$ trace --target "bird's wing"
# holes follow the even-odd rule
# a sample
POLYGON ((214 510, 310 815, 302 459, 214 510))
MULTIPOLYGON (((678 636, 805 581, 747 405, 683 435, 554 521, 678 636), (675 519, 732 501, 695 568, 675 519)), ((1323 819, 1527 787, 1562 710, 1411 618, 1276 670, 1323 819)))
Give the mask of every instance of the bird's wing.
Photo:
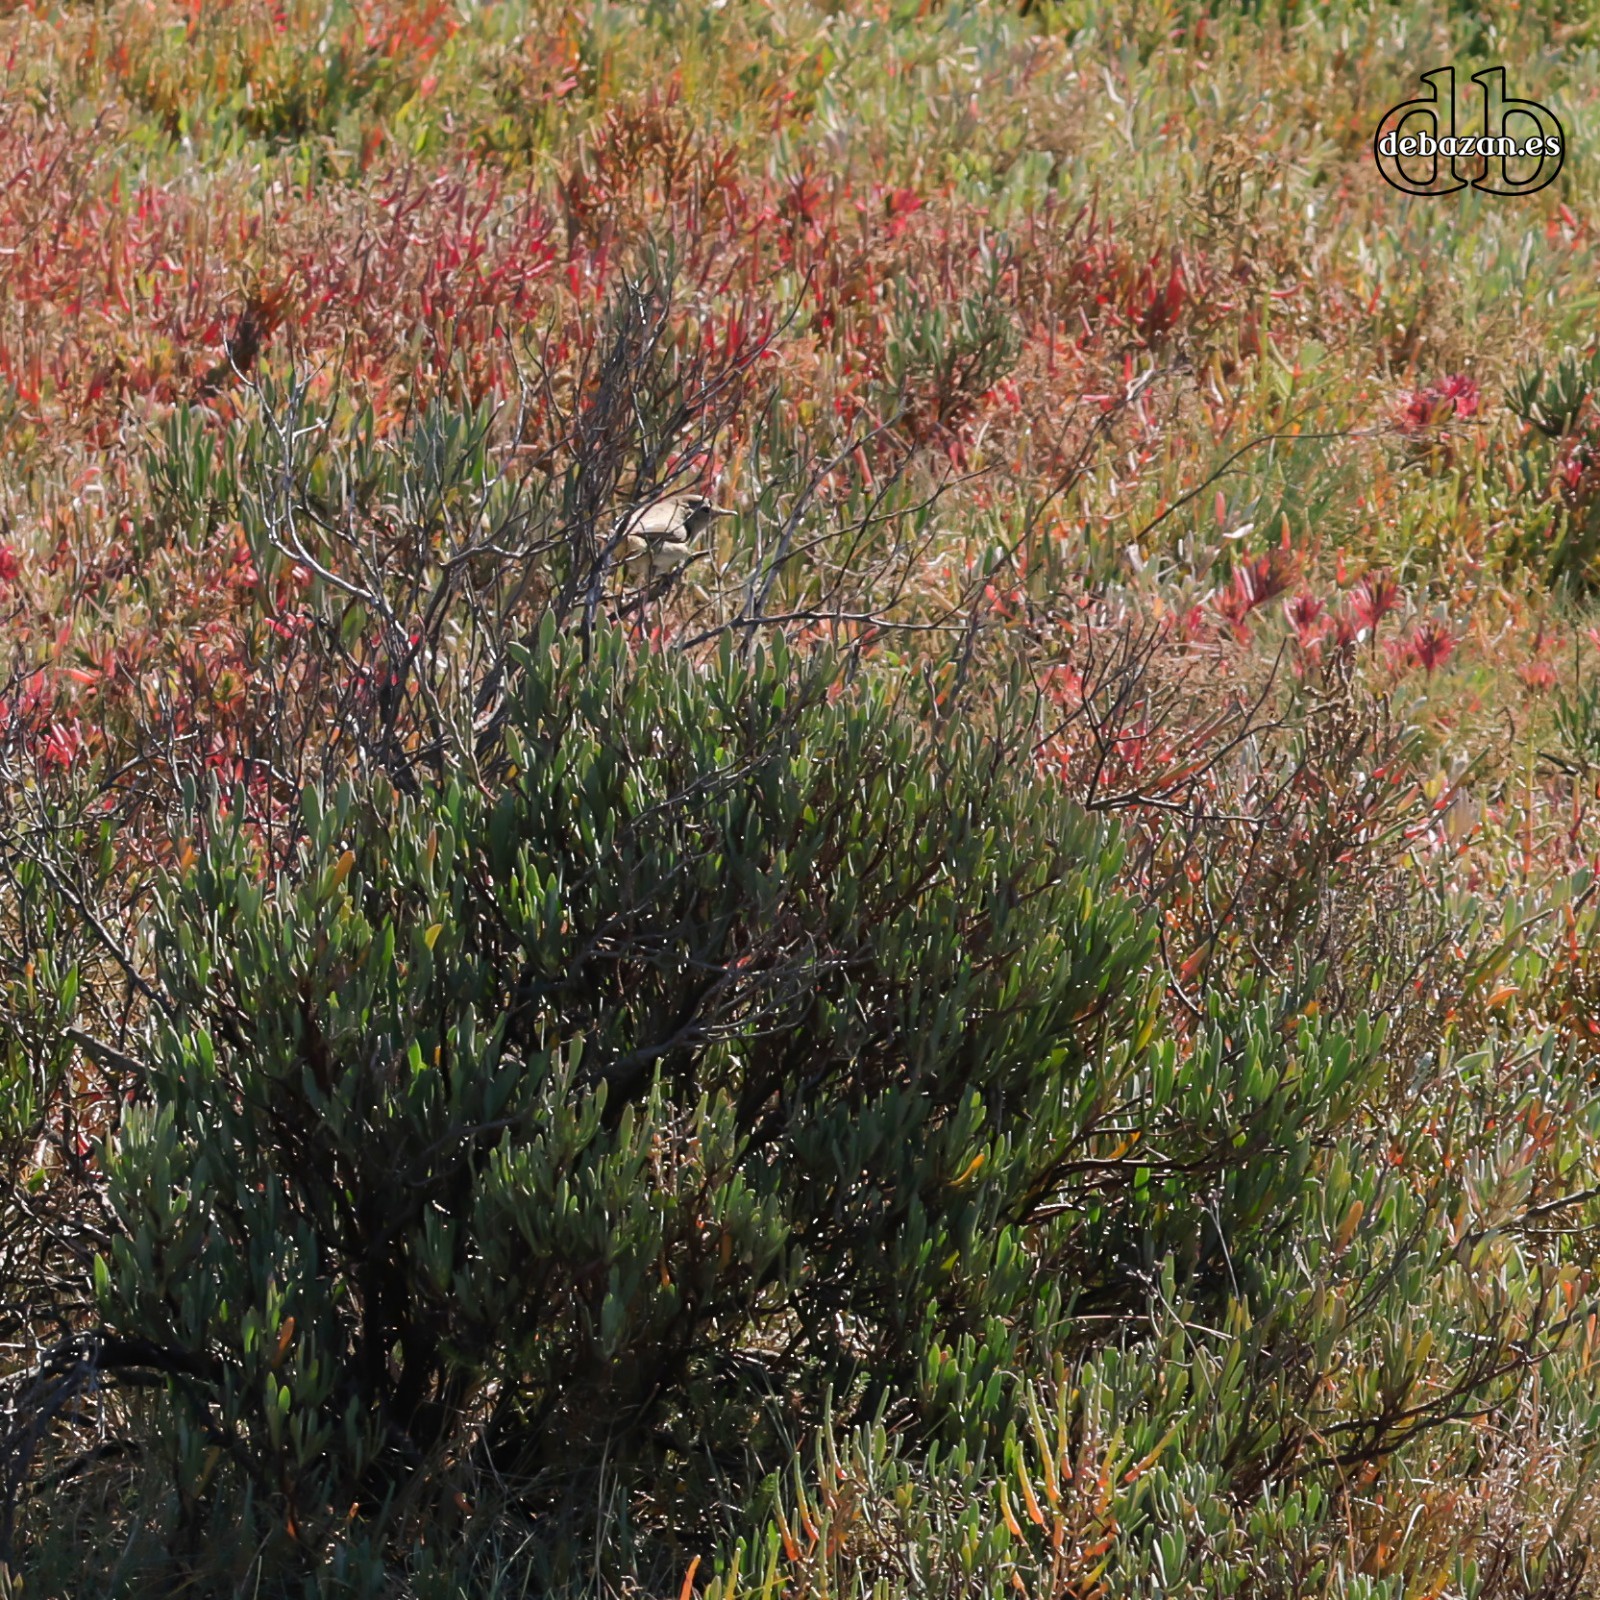
POLYGON ((626 533, 651 539, 660 538, 677 532, 682 528, 686 515, 683 505, 678 499, 667 499, 648 505, 629 515, 626 524, 626 533))

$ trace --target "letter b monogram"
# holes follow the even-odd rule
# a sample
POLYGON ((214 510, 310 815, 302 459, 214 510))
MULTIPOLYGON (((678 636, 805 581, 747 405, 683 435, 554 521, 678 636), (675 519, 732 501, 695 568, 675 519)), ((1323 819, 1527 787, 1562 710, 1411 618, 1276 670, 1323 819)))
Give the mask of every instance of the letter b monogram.
POLYGON ((1485 105, 1484 130, 1487 136, 1516 139, 1509 124, 1515 116, 1536 124, 1534 129, 1523 128, 1520 144, 1537 137, 1542 145, 1539 155, 1516 158, 1502 154, 1489 156, 1483 176, 1476 180, 1473 186, 1489 193, 1508 195, 1530 194, 1548 185, 1559 172, 1565 156, 1565 133, 1556 115, 1540 102, 1508 97, 1505 92, 1506 68, 1498 67, 1474 74, 1472 81, 1483 86, 1485 105), (1524 167, 1536 159, 1537 165, 1528 177, 1515 181, 1511 176, 1513 164, 1524 167), (1498 166, 1498 182, 1491 181, 1498 166))

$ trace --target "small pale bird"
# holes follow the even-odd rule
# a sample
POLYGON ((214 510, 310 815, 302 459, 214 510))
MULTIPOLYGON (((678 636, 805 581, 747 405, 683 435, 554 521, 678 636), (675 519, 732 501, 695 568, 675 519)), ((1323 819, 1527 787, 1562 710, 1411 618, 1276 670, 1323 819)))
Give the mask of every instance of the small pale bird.
POLYGON ((622 521, 620 547, 629 581, 642 584, 679 573, 702 553, 694 548, 695 542, 716 517, 734 514, 715 505, 704 495, 692 492, 664 497, 629 514, 622 521))

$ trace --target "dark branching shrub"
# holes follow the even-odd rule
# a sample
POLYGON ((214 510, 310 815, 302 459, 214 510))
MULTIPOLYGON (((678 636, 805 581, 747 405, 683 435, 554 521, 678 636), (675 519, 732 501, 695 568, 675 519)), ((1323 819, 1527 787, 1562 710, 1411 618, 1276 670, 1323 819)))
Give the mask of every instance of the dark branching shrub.
POLYGON ((774 656, 634 659, 617 633, 601 633, 589 662, 548 627, 518 662, 499 788, 307 792, 295 868, 264 882, 259 846, 213 803, 191 869, 168 891, 155 938, 172 1016, 149 1041, 148 1103, 131 1112, 106 1160, 112 1201, 124 1228, 100 1282, 108 1328, 169 1388, 179 1503, 197 1535, 216 1506, 308 1559, 442 1506, 491 1475, 531 1508, 594 1503, 601 1469, 671 1510, 683 1535, 834 1399, 842 1417, 931 1396, 916 1378, 932 1345, 978 1337, 1002 1365, 1008 1328, 1050 1293, 1018 1231, 1059 1197, 1118 1102, 1148 1016, 1146 927, 1112 887, 1116 848, 1065 801, 969 728, 932 736, 884 690, 774 656), (673 1488, 690 1460, 699 1497, 673 1488))

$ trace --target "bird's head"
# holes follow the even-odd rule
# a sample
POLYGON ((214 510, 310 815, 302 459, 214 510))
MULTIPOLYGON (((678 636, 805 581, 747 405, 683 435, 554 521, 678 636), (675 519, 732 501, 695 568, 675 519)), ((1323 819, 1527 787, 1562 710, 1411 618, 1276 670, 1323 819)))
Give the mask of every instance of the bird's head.
POLYGON ((697 537, 717 517, 734 515, 732 511, 718 506, 704 495, 692 494, 685 497, 680 503, 683 509, 682 529, 686 537, 697 537))

